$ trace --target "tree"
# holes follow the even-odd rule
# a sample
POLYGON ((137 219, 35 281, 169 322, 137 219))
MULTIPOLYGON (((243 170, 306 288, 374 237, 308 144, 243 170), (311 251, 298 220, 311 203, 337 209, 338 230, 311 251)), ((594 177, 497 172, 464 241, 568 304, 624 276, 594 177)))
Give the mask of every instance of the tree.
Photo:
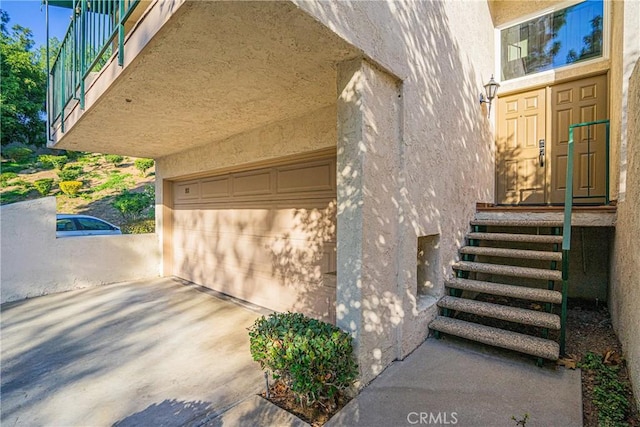
POLYGON ((591 33, 583 37, 583 46, 578 55, 574 49, 570 50, 567 55, 567 63, 571 63, 593 57, 598 56, 602 53, 602 17, 599 14, 590 21, 591 27, 591 33))
POLYGON ((42 65, 47 61, 42 61, 38 52, 33 50, 34 44, 32 31, 19 25, 13 25, 11 34, 8 30, 9 16, 7 12, 0 10, 0 49, 1 69, 0 82, 1 132, 1 144, 5 145, 15 142, 26 144, 44 145, 46 141, 45 134, 45 123, 43 119, 45 115, 46 83, 46 71, 42 65))

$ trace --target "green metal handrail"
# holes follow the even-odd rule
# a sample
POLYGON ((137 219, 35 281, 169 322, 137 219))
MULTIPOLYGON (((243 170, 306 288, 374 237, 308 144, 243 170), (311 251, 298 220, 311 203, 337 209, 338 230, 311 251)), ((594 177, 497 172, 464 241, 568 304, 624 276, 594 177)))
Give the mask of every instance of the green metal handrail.
MULTIPOLYGON (((573 174, 574 154, 573 150, 574 146, 574 129, 580 127, 599 125, 605 124, 606 174, 605 202, 609 203, 609 143, 610 127, 609 120, 599 120, 595 121, 587 122, 569 125, 569 134, 567 152, 566 186, 565 195, 563 231, 562 252, 562 304, 561 321, 560 344, 560 353, 564 354, 565 350, 566 332, 567 302, 568 284, 569 254, 571 243, 571 220, 573 205, 573 174)), ((588 178, 590 184, 590 175, 588 178)))
POLYGON ((119 66, 124 64, 125 23, 141 0, 71 0, 63 2, 52 3, 51 5, 69 7, 71 14, 71 22, 59 49, 55 54, 53 65, 48 64, 49 85, 48 106, 49 139, 51 139, 51 126, 59 120, 61 129, 64 133, 65 109, 72 100, 77 100, 83 110, 85 106, 85 81, 90 73, 99 71, 110 59, 117 49, 119 66))

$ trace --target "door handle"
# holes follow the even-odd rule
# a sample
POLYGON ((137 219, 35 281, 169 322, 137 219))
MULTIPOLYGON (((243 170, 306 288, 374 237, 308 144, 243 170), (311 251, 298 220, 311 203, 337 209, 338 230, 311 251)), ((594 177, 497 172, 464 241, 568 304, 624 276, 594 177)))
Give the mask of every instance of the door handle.
POLYGON ((545 139, 540 139, 538 145, 539 143, 539 163, 540 167, 544 167, 545 153, 545 139))

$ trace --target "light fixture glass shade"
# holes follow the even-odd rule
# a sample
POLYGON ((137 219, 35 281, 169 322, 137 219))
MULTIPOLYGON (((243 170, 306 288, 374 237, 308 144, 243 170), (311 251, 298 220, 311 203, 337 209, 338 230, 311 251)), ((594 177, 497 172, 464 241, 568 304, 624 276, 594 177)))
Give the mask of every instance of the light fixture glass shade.
POLYGON ((497 91, 500 86, 495 80, 493 75, 492 75, 488 83, 484 85, 485 90, 487 98, 490 101, 494 99, 497 93, 497 91))

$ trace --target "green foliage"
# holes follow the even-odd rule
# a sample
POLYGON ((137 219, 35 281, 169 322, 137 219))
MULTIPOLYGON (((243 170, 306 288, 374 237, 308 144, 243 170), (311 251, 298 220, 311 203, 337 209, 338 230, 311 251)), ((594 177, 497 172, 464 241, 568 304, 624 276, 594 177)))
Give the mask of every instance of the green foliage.
POLYGON ((79 191, 83 184, 82 182, 78 181, 63 181, 59 183, 59 187, 62 192, 67 195, 71 197, 75 197, 79 191))
POLYGON ((127 223, 120 228, 124 234, 136 234, 155 233, 155 219, 144 219, 127 223))
POLYGON ((123 156, 119 155, 112 154, 108 154, 104 156, 106 161, 115 165, 117 165, 123 162, 124 159, 123 156))
POLYGON ((78 165, 66 165, 63 169, 58 171, 57 174, 61 181, 77 181, 83 172, 82 166, 78 165))
POLYGON ((93 188, 92 192, 97 192, 102 191, 108 189, 119 191, 125 190, 126 189, 134 184, 131 174, 123 174, 116 170, 114 171, 110 171, 110 174, 105 182, 93 188))
POLYGON ((38 160, 42 165, 43 167, 48 168, 54 168, 60 170, 64 167, 68 160, 68 157, 63 155, 58 156, 52 155, 38 155, 38 160))
POLYGON ((53 179, 49 178, 43 178, 45 179, 40 179, 35 181, 33 185, 36 190, 43 196, 45 196, 49 194, 53 185, 53 179))
POLYGON ((595 371, 595 378, 596 384, 593 391, 593 401, 598 411, 599 425, 606 427, 620 427, 628 425, 625 420, 630 407, 627 396, 628 392, 626 385, 619 380, 618 374, 620 367, 616 365, 608 365, 604 363, 602 356, 590 352, 585 355, 583 360, 578 366, 582 369, 586 369, 595 371))
POLYGON ((27 199, 32 190, 31 186, 22 186, 17 188, 10 191, 7 191, 0 193, 0 204, 7 204, 22 201, 27 199))
POLYGON ((331 408, 335 406, 340 393, 349 388, 357 378, 358 370, 353 356, 352 337, 335 326, 305 316, 298 313, 275 313, 266 318, 264 316, 256 320, 249 330, 250 348, 253 359, 259 363, 262 369, 270 370, 274 378, 283 381, 300 401, 309 405, 319 403, 325 407, 331 408))
POLYGON ((139 158, 134 161, 134 163, 135 167, 141 172, 141 176, 146 176, 146 171, 154 166, 154 161, 153 159, 143 158, 139 158))
POLYGON ((1 138, 1 144, 5 145, 15 142, 26 144, 44 145, 46 141, 45 134, 45 124, 42 118, 45 106, 46 90, 46 71, 37 52, 33 50, 34 43, 32 31, 18 25, 14 25, 10 34, 7 28, 10 18, 6 11, 0 10, 0 107, 2 127, 1 138))
POLYGON ((9 185, 9 181, 17 177, 18 175, 17 173, 13 172, 2 172, 0 175, 0 185, 1 187, 5 187, 9 185))
MULTIPOLYGON (((28 162, 33 154, 32 150, 26 147, 21 147, 11 147, 3 150, 3 155, 4 157, 12 160, 17 163, 22 164, 28 162)), ((4 122, 3 125, 3 136, 4 134, 4 122)))
POLYGON ((146 211, 150 210, 154 206, 155 198, 151 186, 147 186, 143 192, 133 192, 126 190, 114 198, 112 206, 118 210, 126 222, 133 222, 143 217, 146 211))

